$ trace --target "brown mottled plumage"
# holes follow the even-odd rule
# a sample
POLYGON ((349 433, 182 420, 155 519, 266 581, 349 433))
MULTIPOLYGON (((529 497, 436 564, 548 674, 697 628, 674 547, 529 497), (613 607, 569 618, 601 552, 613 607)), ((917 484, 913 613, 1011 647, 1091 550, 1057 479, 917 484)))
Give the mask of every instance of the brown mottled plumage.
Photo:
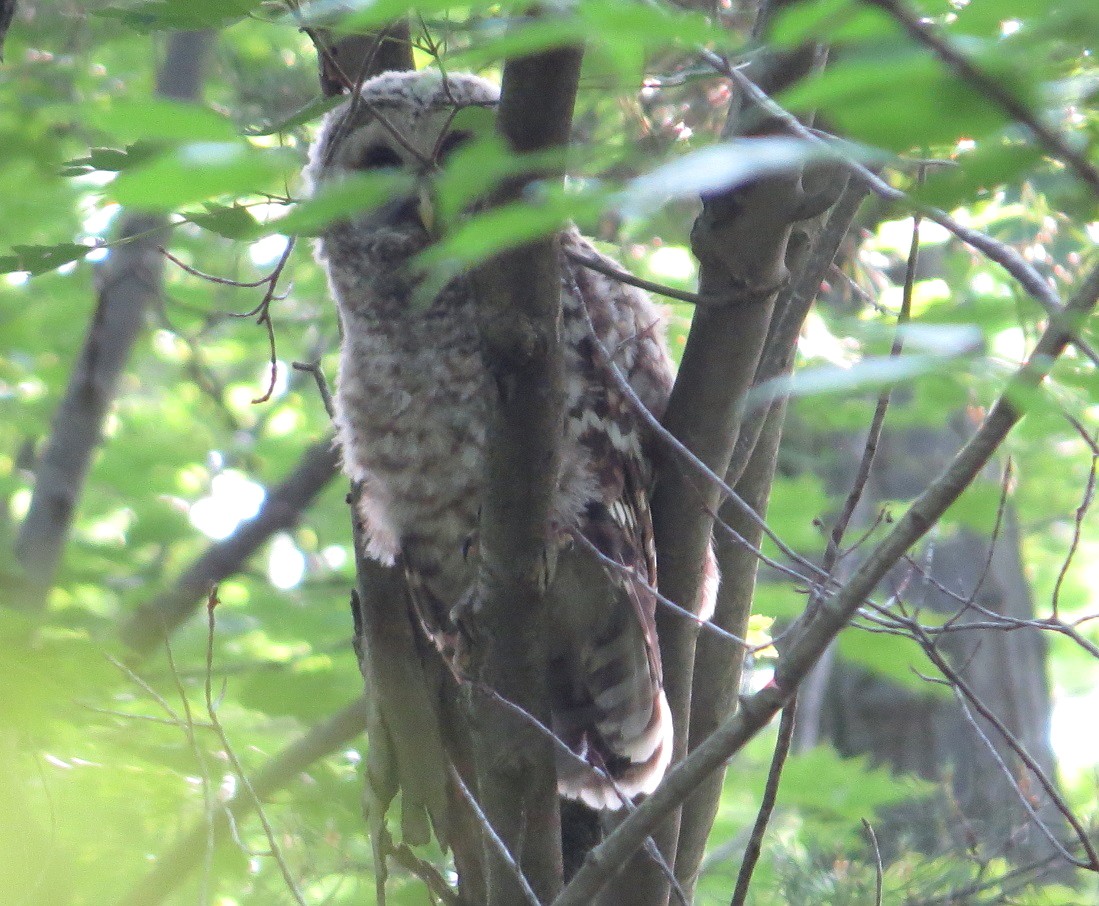
MULTIPOLYGON (((548 536, 560 549, 548 598, 556 632, 551 644, 551 703, 555 731, 586 763, 610 772, 613 783, 575 758, 559 760, 560 792, 596 808, 619 808, 622 798, 652 791, 663 776, 672 752, 671 720, 663 690, 654 620, 656 567, 647 497, 651 476, 641 421, 601 363, 600 343, 650 410, 660 415, 667 401, 673 374, 658 310, 643 292, 571 263, 561 257, 566 408, 561 466, 548 536), (576 532, 635 576, 605 568, 584 544, 574 541, 576 532)), ((472 588, 476 567, 470 544, 476 538, 490 383, 480 354, 475 301, 466 277, 453 279, 428 306, 411 304, 415 279, 407 266, 411 257, 431 244, 414 199, 399 199, 374 212, 328 226, 316 247, 340 311, 344 335, 337 392, 337 422, 347 474, 364 484, 362 511, 372 557, 405 564, 424 626, 446 654, 453 629, 450 612, 472 588)), ((305 173, 314 186, 360 170, 399 165, 428 177, 434 157, 446 152, 455 107, 494 104, 497 88, 472 74, 384 73, 363 85, 362 101, 350 116, 347 104, 327 114, 305 173)), ((560 235, 563 250, 601 257, 574 228, 560 235)))

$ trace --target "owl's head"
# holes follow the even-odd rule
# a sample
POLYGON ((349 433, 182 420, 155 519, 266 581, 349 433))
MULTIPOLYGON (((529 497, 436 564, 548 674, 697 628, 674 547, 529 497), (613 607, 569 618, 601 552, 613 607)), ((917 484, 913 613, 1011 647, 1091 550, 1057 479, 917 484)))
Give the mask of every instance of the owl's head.
MULTIPOLYGON (((449 154, 472 136, 460 126, 459 110, 470 107, 493 107, 498 102, 499 88, 486 80, 468 73, 442 73, 431 69, 417 72, 386 72, 365 82, 356 101, 349 100, 325 115, 317 138, 311 148, 304 175, 311 192, 330 181, 357 173, 397 169, 425 177, 444 162, 449 154)), ((399 220, 415 213, 415 199, 395 199, 370 217, 375 222, 396 226, 399 220)))

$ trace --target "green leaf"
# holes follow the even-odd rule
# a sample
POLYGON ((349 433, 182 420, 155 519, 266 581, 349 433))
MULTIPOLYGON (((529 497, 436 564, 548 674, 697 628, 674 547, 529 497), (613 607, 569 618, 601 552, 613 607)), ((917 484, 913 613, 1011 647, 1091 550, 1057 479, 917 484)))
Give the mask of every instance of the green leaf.
POLYGON ((850 367, 831 365, 800 369, 796 375, 777 378, 753 388, 747 399, 748 406, 760 406, 784 395, 809 396, 850 393, 887 387, 952 368, 955 360, 983 351, 983 345, 979 332, 972 330, 948 330, 940 334, 944 343, 949 337, 954 345, 937 354, 906 354, 899 356, 867 357, 850 367))
POLYGON ((121 204, 154 211, 170 211, 187 204, 222 195, 243 195, 281 188, 286 178, 297 166, 297 157, 290 152, 282 149, 257 150, 238 142, 201 142, 182 145, 142 167, 123 172, 104 192, 121 204))
POLYGON ((630 182, 621 195, 621 207, 626 214, 637 216, 649 212, 673 199, 694 198, 702 194, 731 190, 761 178, 795 171, 807 163, 832 157, 830 152, 812 143, 790 138, 761 137, 757 138, 742 138, 697 150, 677 158, 630 182))
POLYGON ((770 30, 770 36, 776 44, 794 46, 809 41, 826 41, 832 44, 899 35, 899 28, 891 17, 883 11, 852 0, 817 0, 817 2, 803 2, 781 7, 770 30))
MULTIPOLYGON (((352 33, 367 30, 407 15, 409 11, 409 3, 404 0, 354 0, 354 11, 341 17, 336 27, 337 33, 352 33)), ((454 0, 417 0, 414 7, 418 15, 424 17, 443 14, 455 6, 454 0)), ((466 0, 461 6, 470 10, 484 10, 498 5, 505 11, 511 4, 499 4, 490 0, 466 0)), ((306 7, 303 11, 307 19, 314 16, 323 17, 331 8, 331 4, 320 2, 306 7)))
POLYGON ((585 31, 584 25, 579 19, 539 19, 514 27, 508 28, 496 35, 484 35, 466 50, 455 54, 449 59, 452 64, 463 68, 480 69, 490 64, 509 58, 529 55, 582 42, 585 31))
POLYGON ((595 189, 581 193, 566 192, 559 187, 542 187, 540 192, 531 186, 531 199, 496 207, 460 223, 454 231, 440 242, 419 255, 420 263, 427 268, 457 266, 457 270, 465 270, 506 248, 512 248, 542 236, 548 235, 563 227, 569 219, 597 213, 605 203, 606 194, 595 189))
POLYGON ((164 150, 163 144, 141 141, 130 144, 125 149, 105 148, 92 148, 87 156, 66 161, 60 175, 68 177, 82 175, 96 171, 117 172, 145 163, 164 150))
POLYGON ((96 15, 117 20, 129 28, 141 32, 169 30, 193 30, 220 27, 230 22, 242 19, 260 4, 261 0, 151 0, 120 8, 109 7, 92 10, 96 15))
POLYGON ((144 141, 158 144, 182 142, 231 142, 238 138, 238 130, 231 120, 208 107, 198 104, 164 98, 149 97, 138 100, 125 98, 114 100, 107 106, 95 110, 93 120, 97 129, 124 141, 144 141))
POLYGON ((261 227, 248 209, 236 204, 228 206, 209 203, 204 205, 206 214, 189 214, 190 220, 205 229, 230 239, 246 239, 255 235, 261 227))
POLYGON ((13 247, 11 255, 0 257, 0 273, 28 272, 32 275, 43 274, 70 262, 80 260, 93 249, 87 245, 68 243, 60 243, 48 246, 30 246, 18 245, 13 247))
MULTIPOLYGON (((488 121, 481 121, 481 137, 458 148, 447 161, 443 170, 434 180, 432 184, 437 217, 448 223, 475 200, 482 199, 505 179, 523 174, 558 168, 563 164, 565 152, 561 149, 551 149, 541 152, 519 155, 511 152, 502 138, 486 127, 491 125, 492 111, 479 110, 479 114, 488 114, 488 121)), ((456 124, 453 128, 462 128, 456 124)))
MULTIPOLYGON (((925 52, 906 43, 883 41, 855 49, 817 76, 798 85, 780 96, 783 104, 798 112, 820 111, 849 138, 898 152, 943 145, 952 146, 961 139, 980 139, 1004 128, 1010 122, 1003 112, 925 52)), ((1013 83, 1010 72, 1002 70, 992 74, 1013 83)))
POLYGON ((353 215, 367 212, 392 199, 401 197, 414 189, 414 181, 407 173, 358 173, 337 182, 324 184, 313 197, 296 205, 293 211, 285 217, 270 224, 271 231, 289 234, 316 235, 329 223, 353 215))

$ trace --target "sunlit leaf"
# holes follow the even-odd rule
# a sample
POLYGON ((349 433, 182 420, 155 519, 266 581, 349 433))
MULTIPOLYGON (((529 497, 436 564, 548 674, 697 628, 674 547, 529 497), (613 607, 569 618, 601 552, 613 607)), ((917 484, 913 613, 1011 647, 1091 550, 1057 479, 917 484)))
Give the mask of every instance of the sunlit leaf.
POLYGON ((329 183, 322 186, 314 197, 299 203, 290 214, 271 225, 279 231, 289 234, 314 234, 333 221, 356 214, 367 212, 390 200, 399 199, 413 188, 413 180, 405 174, 367 173, 354 175, 335 183, 329 183))
POLYGON ((161 144, 167 142, 230 142, 236 139, 238 132, 231 120, 206 106, 163 98, 146 98, 141 100, 123 99, 113 101, 107 106, 96 111, 94 121, 97 128, 117 139, 128 142, 143 141, 161 144))
POLYGON ((97 15, 118 20, 126 26, 140 32, 185 29, 197 29, 217 27, 231 21, 243 18, 254 8, 260 5, 263 0, 149 0, 123 7, 107 7, 96 10, 97 15))
POLYGON ((222 195, 244 195, 280 189, 279 181, 295 169, 298 163, 294 155, 277 149, 260 151, 238 142, 201 142, 181 145, 145 166, 123 172, 108 188, 109 196, 120 203, 150 210, 165 211, 173 210, 183 205, 222 195))
POLYGON ((828 153, 817 146, 797 139, 783 138, 743 138, 691 152, 631 181, 622 195, 621 207, 625 213, 636 216, 646 213, 670 200, 734 189, 751 181, 783 173, 791 173, 807 163, 829 157, 828 153))

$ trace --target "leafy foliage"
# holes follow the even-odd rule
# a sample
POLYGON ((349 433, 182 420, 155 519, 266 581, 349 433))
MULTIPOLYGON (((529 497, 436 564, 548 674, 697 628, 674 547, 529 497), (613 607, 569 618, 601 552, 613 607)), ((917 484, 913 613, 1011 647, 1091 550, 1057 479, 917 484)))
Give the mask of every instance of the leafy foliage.
MULTIPOLYGON (((212 641, 198 609, 164 650, 132 663, 117 631, 139 608, 169 591, 193 559, 239 527, 331 426, 312 379, 289 363, 316 362, 332 378, 340 327, 304 241, 293 248, 271 310, 277 371, 268 401, 269 337, 254 321, 264 289, 209 281, 172 264, 112 408, 42 624, 0 610, 0 748, 0 885, 6 903, 116 903, 145 876, 154 857, 243 792, 208 721, 207 678, 218 717, 249 775, 362 693, 347 608, 354 561, 342 480, 331 481, 294 527, 277 535, 221 588, 212 641)), ((306 201, 297 174, 313 124, 330 103, 316 96, 313 49, 285 8, 252 0, 105 0, 88 13, 79 4, 24 1, 7 41, 0 97, 0 393, 0 546, 10 552, 34 489, 34 465, 96 309, 96 267, 115 250, 115 227, 131 208, 172 215, 164 243, 184 265, 244 284, 261 281, 278 262, 288 240, 408 188, 401 177, 369 177, 306 201), (218 32, 202 105, 153 97, 154 73, 169 31, 208 28, 218 32)), ((444 48, 442 64, 497 71, 505 54, 589 40, 568 183, 516 206, 470 215, 470 203, 532 161, 516 159, 487 130, 453 157, 434 184, 444 240, 425 261, 445 276, 573 218, 637 273, 685 289, 694 281, 687 240, 695 195, 817 159, 820 153, 793 139, 719 145, 727 85, 697 62, 698 44, 735 56, 745 47, 735 9, 719 24, 671 5, 580 0, 549 21, 501 25, 518 4, 435 2, 417 3, 424 48, 444 48)), ((835 467, 853 454, 827 440, 863 427, 883 386, 903 397, 888 416, 897 428, 973 423, 1047 317, 999 268, 945 235, 927 237, 914 298, 915 332, 901 358, 888 357, 911 221, 893 209, 866 220, 870 239, 836 278, 804 334, 789 435, 768 521, 791 546, 816 557, 843 498, 835 467), (851 282, 881 307, 861 305, 851 282)), ((810 0, 788 6, 773 27, 774 40, 791 47, 809 38, 833 43, 832 64, 779 99, 865 146, 862 159, 887 162, 891 179, 1017 249, 1068 295, 1099 235, 1094 203, 1065 169, 1046 158, 1030 134, 906 37, 885 14, 854 0, 810 0), (933 156, 958 166, 929 166, 923 180, 917 160, 933 156)), ((1066 411, 1095 438, 1099 391, 1094 364, 1072 351, 1057 366, 1008 445, 1016 479, 1010 490, 1038 613, 1047 614, 1056 588, 1063 617, 1095 613, 1099 532, 1095 518, 1081 520, 1076 560, 1063 569, 1094 458, 1066 411)), ((782 782, 776 846, 758 872, 755 903, 865 903, 875 877, 859 820, 934 790, 819 746, 793 759, 782 782)), ((928 0, 919 7, 983 68, 1098 161, 1097 71, 1084 36, 1099 34, 1099 8, 1090 0, 980 0, 952 5, 928 0)), ((372 857, 363 835, 360 770, 366 743, 357 738, 311 763, 265 809, 308 902, 373 903, 372 857)), ((203 853, 173 902, 271 904, 291 901, 258 822, 244 818, 227 845, 203 853)), ((699 902, 725 901, 766 773, 769 740, 758 740, 730 774, 699 902)), ((978 869, 959 857, 927 860, 903 851, 886 867, 886 902, 936 896, 971 884, 978 869)), ((936 695, 913 671, 934 672, 912 644, 847 629, 839 650, 868 670, 936 695)), ((1062 698, 1096 695, 1098 666, 1065 639, 1051 640, 1053 685, 1062 698)), ((941 531, 992 531, 1002 490, 993 475, 962 498, 941 531)), ((800 613, 806 597, 787 577, 763 575, 756 610, 783 622, 800 613)), ((1020 894, 1018 903, 1083 903, 1087 890, 1053 886, 1020 894)), ((407 3, 359 3, 346 28, 388 21, 407 3)), ((1078 808, 1094 815, 1096 792, 1079 757, 1069 779, 1078 808)), ((423 903, 423 885, 400 871, 390 886, 390 903, 423 903)), ((16 590, 27 578, 9 556, 0 561, 0 590, 16 590)), ((672 349, 680 352, 690 309, 674 307, 672 349)), ((1079 334, 1099 346, 1094 318, 1079 334)), ((1094 622, 1080 631, 1099 642, 1094 622)))

